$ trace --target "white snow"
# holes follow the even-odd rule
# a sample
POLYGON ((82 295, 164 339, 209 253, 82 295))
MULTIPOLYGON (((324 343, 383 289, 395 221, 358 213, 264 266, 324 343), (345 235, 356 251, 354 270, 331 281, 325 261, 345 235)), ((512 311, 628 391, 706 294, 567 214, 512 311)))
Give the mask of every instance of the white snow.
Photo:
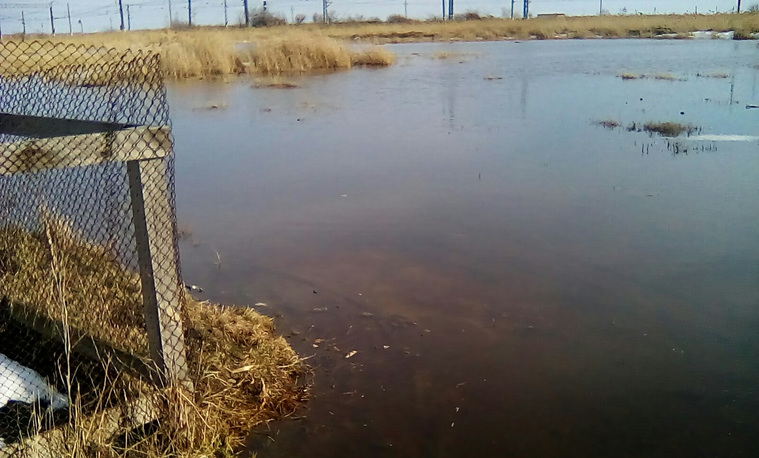
POLYGON ((49 402, 53 410, 68 407, 68 398, 59 392, 47 382, 39 373, 15 361, 0 353, 0 407, 4 406, 11 401, 16 401, 30 404, 40 400, 49 402))

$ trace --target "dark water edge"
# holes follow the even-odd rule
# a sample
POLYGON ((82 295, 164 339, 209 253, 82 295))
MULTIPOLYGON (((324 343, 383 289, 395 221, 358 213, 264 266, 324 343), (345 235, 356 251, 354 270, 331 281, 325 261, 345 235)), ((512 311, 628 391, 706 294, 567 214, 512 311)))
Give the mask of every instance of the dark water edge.
POLYGON ((279 328, 316 369, 313 400, 298 420, 255 431, 251 445, 263 457, 325 456, 759 456, 759 224, 759 141, 668 140, 640 132, 602 129, 594 121, 613 119, 627 124, 671 120, 700 126, 702 134, 758 136, 758 112, 744 107, 758 101, 759 50, 753 42, 618 40, 586 41, 423 44, 394 46, 401 59, 395 67, 295 79, 302 87, 288 91, 251 88, 247 82, 176 85, 169 89, 177 144, 177 186, 180 222, 192 231, 181 250, 185 280, 204 286, 207 299, 250 306, 277 317, 279 328), (675 75, 677 80, 622 80, 623 72, 675 75), (212 102, 225 102, 225 110, 204 110, 212 102), (455 57, 435 59, 440 50, 455 57))

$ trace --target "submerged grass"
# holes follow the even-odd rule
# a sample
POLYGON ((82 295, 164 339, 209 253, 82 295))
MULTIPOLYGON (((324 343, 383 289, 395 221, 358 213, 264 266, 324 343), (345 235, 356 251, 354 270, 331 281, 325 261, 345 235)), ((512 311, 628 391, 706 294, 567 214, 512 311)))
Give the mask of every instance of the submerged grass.
POLYGON ((728 73, 723 72, 703 73, 700 72, 696 74, 696 77, 703 78, 724 79, 730 78, 730 74, 728 73))
POLYGON ((595 124, 608 129, 615 129, 621 126, 621 124, 619 121, 612 119, 608 119, 604 120, 596 121, 595 124))
MULTIPOLYGON (((85 416, 79 410, 62 429, 68 456, 91 456, 92 450, 104 451, 99 456, 191 457, 200 456, 223 456, 239 449, 251 427, 292 414, 308 398, 307 367, 285 340, 276 335, 272 319, 247 308, 222 307, 188 298, 184 312, 187 350, 193 391, 177 386, 157 391, 131 374, 122 373, 118 384, 112 379, 99 388, 99 399, 123 398, 123 383, 147 396, 151 396, 160 415, 157 429, 148 433, 144 432, 125 446, 118 438, 106 437, 100 432, 106 413, 106 403, 100 402, 85 416)), ((105 249, 83 241, 62 218, 43 213, 41 230, 31 232, 17 227, 3 228, 0 232, 0 296, 24 307, 32 316, 43 316, 62 324, 65 330, 76 329, 129 352, 144 353, 146 349, 145 325, 142 316, 139 277, 123 269, 116 259, 105 249)), ((69 380, 68 391, 75 407, 81 403, 69 380)))
POLYGON ((280 77, 273 77, 269 78, 265 78, 257 81, 252 86, 258 88, 287 89, 291 89, 298 88, 299 85, 291 81, 284 79, 280 77))
POLYGON ((650 79, 664 81, 686 81, 687 79, 678 76, 670 73, 662 73, 650 75, 633 73, 629 72, 626 72, 619 75, 620 79, 627 80, 650 79))

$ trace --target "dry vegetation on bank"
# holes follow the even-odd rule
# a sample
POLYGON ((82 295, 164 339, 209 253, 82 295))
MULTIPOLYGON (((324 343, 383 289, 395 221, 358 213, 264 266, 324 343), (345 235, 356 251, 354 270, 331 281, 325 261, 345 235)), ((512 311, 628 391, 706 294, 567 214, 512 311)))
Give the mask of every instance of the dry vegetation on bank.
MULTIPOLYGON (((197 78, 241 74, 263 75, 292 74, 349 69, 356 66, 387 66, 395 62, 395 55, 379 46, 371 45, 351 45, 343 41, 331 38, 315 30, 309 31, 284 27, 269 29, 265 34, 259 29, 231 29, 197 28, 186 30, 162 30, 119 33, 115 32, 89 35, 78 35, 56 38, 66 43, 120 48, 138 48, 160 52, 166 76, 174 79, 197 78)), ((59 58, 53 59, 46 56, 39 59, 41 65, 51 67, 59 64, 59 58)))
MULTIPOLYGON (((291 415, 308 397, 307 367, 282 336, 276 336, 272 320, 248 308, 224 307, 195 301, 188 297, 185 312, 186 340, 192 392, 180 386, 158 391, 132 373, 114 371, 106 357, 88 364, 101 365, 106 380, 80 392, 76 383, 57 382, 72 400, 68 423, 62 427, 68 457, 92 456, 92 450, 98 450, 97 456, 191 457, 208 456, 226 456, 242 446, 245 438, 253 426, 291 415), (128 444, 123 444, 122 437, 103 437, 102 426, 112 401, 139 394, 150 397, 160 415, 157 430, 131 437, 128 444)), ((32 319, 37 315, 62 324, 64 328, 81 331, 138 356, 146 352, 145 331, 138 276, 124 270, 118 261, 104 249, 81 240, 63 219, 45 214, 41 230, 29 232, 17 227, 7 227, 0 230, 0 297, 21 305, 25 315, 32 319)), ((68 368, 60 360, 62 374, 77 372, 78 367, 68 368)), ((85 376, 93 371, 80 369, 85 376)))
POLYGON ((445 22, 437 20, 429 21, 410 21, 402 23, 338 23, 330 26, 306 25, 300 27, 319 30, 333 38, 342 39, 357 39, 377 43, 462 40, 471 41, 479 40, 579 38, 650 38, 666 35, 687 38, 691 32, 708 30, 718 32, 734 31, 737 38, 746 38, 759 31, 759 13, 691 15, 631 15, 615 16, 545 17, 522 20, 491 18, 445 22))
POLYGON ((733 32, 736 39, 752 38, 759 32, 759 13, 704 15, 647 15, 564 17, 546 17, 523 20, 481 18, 476 14, 464 15, 470 20, 442 21, 438 20, 420 21, 409 20, 386 22, 337 22, 330 25, 308 24, 250 28, 201 27, 186 29, 103 33, 56 37, 56 39, 77 44, 155 49, 161 53, 167 76, 178 79, 240 74, 269 75, 341 70, 357 66, 387 66, 395 62, 395 54, 377 45, 402 42, 497 40, 512 39, 615 38, 689 38, 695 31, 733 32))

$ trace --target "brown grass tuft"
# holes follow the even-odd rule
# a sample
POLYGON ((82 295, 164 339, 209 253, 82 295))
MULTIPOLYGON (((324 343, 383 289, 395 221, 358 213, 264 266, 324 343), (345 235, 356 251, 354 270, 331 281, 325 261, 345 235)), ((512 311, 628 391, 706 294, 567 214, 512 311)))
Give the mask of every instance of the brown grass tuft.
POLYGON ((697 131, 697 127, 690 124, 683 124, 675 122, 649 122, 644 124, 643 130, 650 133, 655 133, 667 137, 675 137, 685 133, 689 135, 697 131))

